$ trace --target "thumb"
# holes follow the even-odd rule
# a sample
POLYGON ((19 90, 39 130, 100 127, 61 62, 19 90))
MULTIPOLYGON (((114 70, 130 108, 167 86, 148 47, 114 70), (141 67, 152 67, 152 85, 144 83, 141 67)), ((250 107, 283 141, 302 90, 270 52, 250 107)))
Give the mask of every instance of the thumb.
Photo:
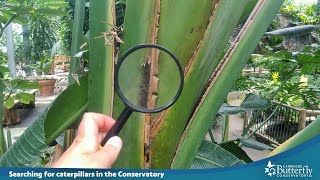
POLYGON ((100 152, 101 154, 102 159, 101 159, 104 163, 106 167, 110 168, 112 165, 116 160, 119 154, 122 147, 122 140, 117 136, 115 136, 110 138, 100 152))
POLYGON ((86 150, 96 151, 99 143, 98 140, 98 128, 96 124, 95 125, 95 121, 93 118, 91 114, 86 113, 84 116, 82 121, 79 126, 76 139, 75 140, 73 144, 85 146, 82 148, 88 149, 86 150))

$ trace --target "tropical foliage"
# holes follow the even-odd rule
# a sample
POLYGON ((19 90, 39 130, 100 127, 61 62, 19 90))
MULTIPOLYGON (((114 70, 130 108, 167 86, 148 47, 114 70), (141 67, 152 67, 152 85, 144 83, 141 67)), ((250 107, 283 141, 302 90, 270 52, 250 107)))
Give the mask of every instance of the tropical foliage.
POLYGON ((295 52, 293 53, 285 51, 280 51, 276 53, 265 56, 257 56, 255 62, 256 66, 262 66, 268 69, 270 73, 264 77, 260 78, 252 78, 254 84, 255 85, 251 87, 258 89, 261 94, 266 97, 274 96, 275 100, 288 104, 301 107, 312 108, 312 105, 317 105, 320 103, 319 100, 320 95, 319 82, 317 82, 320 70, 319 61, 318 51, 316 47, 307 46, 303 52, 295 52))
MULTIPOLYGON (((91 111, 105 114, 117 118, 124 106, 114 91, 113 80, 114 65, 119 57, 128 49, 142 43, 154 43, 167 47, 177 56, 184 69, 185 81, 183 92, 178 101, 168 110, 152 116, 140 113, 133 113, 120 135, 125 143, 115 167, 128 168, 192 168, 223 167, 252 161, 234 141, 216 144, 203 141, 204 137, 219 111, 230 90, 278 11, 283 1, 255 0, 229 0, 219 1, 205 0, 200 3, 193 0, 157 0, 117 1, 111 0, 99 1, 93 0, 88 3, 84 1, 76 1, 74 11, 82 16, 74 16, 71 52, 72 57, 71 64, 70 76, 76 74, 79 79, 78 83, 69 82, 70 86, 48 107, 0 159, 0 166, 40 166, 48 146, 69 127, 78 121, 85 111, 91 111), (89 73, 80 78, 81 73, 76 72, 81 62, 79 57, 72 56, 81 50, 81 37, 83 33, 86 7, 89 7, 89 73), (243 19, 248 19, 234 39, 230 38, 239 24, 243 23, 243 19), (248 17, 248 11, 253 13, 248 17), (55 114, 62 114, 58 118, 55 114), (29 151, 20 151, 22 148, 29 151)), ((308 74, 302 69, 307 63, 314 62, 313 57, 317 54, 316 50, 310 49, 296 54, 286 54, 277 53, 272 56, 264 57, 276 64, 283 61, 290 62, 273 76, 273 81, 281 81, 280 85, 269 94, 276 94, 287 87, 286 78, 288 68, 301 68, 301 74, 308 74)), ((166 66, 161 74, 158 74, 158 67, 163 67, 160 55, 157 59, 150 62, 149 80, 157 78, 175 80, 169 73, 176 67, 166 66)), ((240 111, 257 108, 256 96, 250 94, 244 103, 239 107, 240 111)), ((153 88, 158 86, 152 80, 148 89, 148 101, 154 103, 152 96, 161 93, 161 89, 153 88)), ((239 137, 236 141, 248 146, 261 147, 247 137, 239 137)), ((131 77, 130 81, 143 82, 139 78, 143 72, 138 71, 131 77)), ((270 105, 270 101, 265 99, 259 101, 264 106, 270 105)), ((21 6, 27 6, 29 1, 19 1, 21 6)), ((39 12, 40 7, 32 7, 32 12, 39 12)), ((39 0, 36 2, 49 3, 54 1, 43 1, 39 0)), ((141 98, 142 93, 138 93, 135 98, 141 98)), ((66 15, 66 11, 61 11, 61 15, 66 15)), ((157 101, 161 101, 159 96, 157 101)))
MULTIPOLYGON (((25 28, 27 23, 31 20, 38 20, 44 22, 43 19, 50 20, 49 16, 54 19, 58 16, 68 15, 60 9, 68 6, 63 0, 50 1, 36 0, 11 0, 9 1, 0 1, 0 37, 2 37, 5 28, 11 23, 23 24, 25 28)), ((26 103, 34 99, 34 96, 30 94, 21 92, 17 94, 12 94, 19 90, 23 90, 28 89, 39 88, 34 83, 24 80, 16 79, 12 79, 8 77, 7 73, 7 69, 1 66, 1 71, 0 75, 1 81, 0 85, 1 87, 0 95, 1 93, 0 104, 1 105, 0 112, 0 119, 2 119, 2 109, 3 99, 5 107, 12 107, 13 100, 17 99, 21 101, 26 103)), ((4 138, 2 124, 1 120, 0 127, 0 134, 1 138, 0 142, 1 146, 1 153, 5 153, 5 142, 4 138)), ((16 57, 26 59, 21 62, 26 62, 28 51, 24 51, 28 48, 19 46, 18 51, 22 52, 23 55, 16 57)), ((41 45, 39 40, 34 43, 36 48, 41 52, 43 39, 41 39, 41 45)), ((33 31, 33 37, 40 36, 37 30, 43 31, 40 26, 36 31, 33 31)), ((6 60, 0 64, 2 65, 6 65, 6 60)), ((24 46, 30 46, 27 42, 24 46)), ((37 52, 34 54, 42 55, 37 52)), ((29 36, 23 37, 29 39, 29 36)), ((42 51, 43 55, 47 53, 42 51)), ((52 39, 52 36, 48 37, 52 39)))
POLYGON ((281 8, 281 12, 270 26, 268 31, 260 42, 248 65, 255 69, 262 68, 264 72, 257 76, 240 76, 234 89, 258 91, 262 96, 276 100, 285 104, 310 109, 318 109, 320 95, 318 78, 319 74, 319 63, 318 59, 319 43, 319 37, 317 21, 319 8, 317 4, 307 4, 304 6, 295 4, 291 1, 286 1, 281 8), (308 14, 309 18, 313 17, 316 19, 309 22, 304 21, 302 18, 294 17, 303 14, 308 14))
POLYGON ((307 24, 318 23, 320 19, 319 12, 318 14, 320 8, 318 4, 311 3, 307 4, 296 4, 291 1, 293 0, 287 0, 283 5, 281 8, 281 12, 285 17, 289 18, 291 23, 298 25, 307 24))
MULTIPOLYGON (((143 168, 141 167, 162 168, 189 168, 197 151, 195 147, 199 147, 212 119, 218 111, 234 81, 249 58, 256 45, 265 31, 280 6, 282 2, 259 1, 258 5, 251 17, 252 22, 245 24, 246 30, 241 31, 238 37, 238 42, 225 51, 228 41, 242 14, 248 1, 206 1, 200 4, 195 1, 163 1, 159 4, 141 0, 136 2, 128 1, 126 5, 126 11, 124 25, 124 32, 122 40, 125 44, 120 47, 120 55, 128 48, 141 43, 158 43, 172 50, 178 57, 186 70, 184 92, 177 103, 158 118, 151 118, 152 124, 145 122, 146 115, 136 113, 132 116, 122 132, 122 139, 126 142, 117 166, 143 168), (186 22, 182 21, 191 11, 195 13, 186 22), (198 102, 206 90, 205 96, 196 109, 198 102), (222 22, 229 22, 221 29, 222 22), (179 12, 174 8, 168 7, 179 7, 179 12), (158 11, 162 15, 159 21, 158 11), (225 11, 230 7, 237 7, 232 9, 225 11), (142 22, 141 18, 148 20, 142 22), (159 26, 158 31, 155 26, 159 26), (186 36, 189 40, 185 41, 186 36), (213 92, 221 92, 217 94, 213 92)), ((117 117, 122 106, 118 98, 113 102, 112 71, 115 54, 113 43, 105 45, 105 37, 110 41, 117 39, 105 33, 117 30, 113 17, 114 2, 110 0, 102 2, 90 1, 90 31, 90 51, 88 97, 88 110, 103 113, 117 117), (104 33, 104 37, 97 39, 104 33)), ((35 124, 48 123, 51 115, 39 117, 32 127, 42 128, 35 124)), ((19 146, 14 144, 1 160, 7 166, 14 164, 4 159, 19 146)), ((44 142, 50 142, 60 133, 56 132, 50 139, 44 142)), ((84 101, 77 105, 86 107, 84 101)), ((73 123, 75 118, 70 118, 69 124, 73 123)), ((80 83, 80 87, 84 87, 86 83, 80 83)), ((39 149, 44 148, 39 142, 39 149)), ((44 128, 46 136, 49 132, 44 128)), ((165 68, 170 71, 171 66, 165 68)), ((166 73, 159 75, 165 77, 166 73)))

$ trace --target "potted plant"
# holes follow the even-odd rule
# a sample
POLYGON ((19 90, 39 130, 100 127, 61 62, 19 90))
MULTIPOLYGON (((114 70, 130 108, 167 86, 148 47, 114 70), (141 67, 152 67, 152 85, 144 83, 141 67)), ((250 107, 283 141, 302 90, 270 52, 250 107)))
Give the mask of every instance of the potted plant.
POLYGON ((40 95, 47 96, 52 95, 54 92, 55 85, 56 81, 56 79, 51 77, 51 78, 47 76, 50 69, 52 65, 53 61, 52 59, 48 58, 43 58, 35 64, 31 65, 30 66, 34 68, 36 70, 37 74, 41 73, 40 77, 37 81, 41 88, 39 88, 40 95))
POLYGON ((17 109, 33 108, 35 107, 35 95, 36 91, 40 86, 35 82, 24 79, 14 78, 14 79, 9 76, 9 69, 0 65, 0 89, 1 87, 0 95, 2 95, 3 101, 2 111, 3 113, 3 125, 7 126, 16 124, 20 123, 20 118, 18 114, 17 109))

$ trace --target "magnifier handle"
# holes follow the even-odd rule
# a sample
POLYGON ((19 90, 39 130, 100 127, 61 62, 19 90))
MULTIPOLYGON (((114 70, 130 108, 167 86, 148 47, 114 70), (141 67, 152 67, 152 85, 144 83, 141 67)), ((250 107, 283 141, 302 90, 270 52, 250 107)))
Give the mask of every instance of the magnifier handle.
POLYGON ((109 139, 114 136, 117 136, 122 128, 126 122, 128 118, 129 118, 133 111, 127 107, 125 107, 125 108, 120 115, 116 122, 105 137, 101 143, 101 146, 104 146, 109 139))

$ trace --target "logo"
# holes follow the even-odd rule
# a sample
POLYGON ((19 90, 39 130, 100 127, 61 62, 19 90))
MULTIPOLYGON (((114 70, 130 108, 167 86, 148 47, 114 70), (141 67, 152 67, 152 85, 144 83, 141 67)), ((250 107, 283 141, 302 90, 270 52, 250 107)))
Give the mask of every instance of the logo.
POLYGON ((310 169, 308 165, 276 165, 271 163, 271 161, 268 161, 268 163, 265 169, 265 173, 270 177, 312 177, 312 173, 313 169, 311 167, 310 169))
POLYGON ((269 161, 267 165, 267 168, 265 168, 265 173, 267 173, 267 175, 271 177, 272 176, 276 174, 276 169, 273 167, 276 165, 272 165, 271 161, 269 161))

